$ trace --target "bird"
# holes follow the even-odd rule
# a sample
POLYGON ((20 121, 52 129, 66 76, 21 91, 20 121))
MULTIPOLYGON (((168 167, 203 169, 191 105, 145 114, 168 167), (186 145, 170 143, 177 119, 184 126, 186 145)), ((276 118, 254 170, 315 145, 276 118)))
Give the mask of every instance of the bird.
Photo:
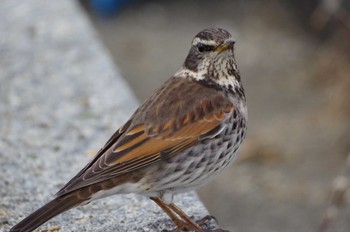
POLYGON ((234 55, 235 41, 227 30, 215 27, 202 30, 193 38, 189 52, 181 68, 142 103, 125 123, 117 130, 97 153, 95 157, 61 189, 57 192, 54 198, 46 204, 11 228, 9 232, 27 232, 32 231, 57 215, 72 208, 89 203, 94 200, 117 194, 135 193, 147 196, 159 206, 172 220, 176 226, 176 231, 187 230, 201 232, 206 231, 202 223, 195 221, 177 206, 173 202, 174 195, 192 190, 207 183, 233 161, 246 136, 248 116, 245 93, 234 55))

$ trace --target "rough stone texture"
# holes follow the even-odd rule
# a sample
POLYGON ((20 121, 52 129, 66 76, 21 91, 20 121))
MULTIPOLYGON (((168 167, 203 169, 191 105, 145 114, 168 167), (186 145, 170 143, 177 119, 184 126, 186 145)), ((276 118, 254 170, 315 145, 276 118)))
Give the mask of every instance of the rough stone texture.
MULTIPOLYGON (((137 106, 135 98, 113 65, 78 5, 72 1, 51 1, 27 0, 20 3, 13 1, 0 1, 0 8, 0 163, 0 231, 6 231, 17 222, 52 198, 53 194, 91 159, 89 155, 100 148, 118 126, 122 124, 137 106)), ((51 220, 41 228, 48 228, 59 225, 61 231, 159 231, 173 228, 172 222, 153 202, 142 196, 130 194, 110 197, 64 213, 51 220)), ((175 201, 191 215, 200 218, 208 213, 194 192, 175 197, 175 201)))

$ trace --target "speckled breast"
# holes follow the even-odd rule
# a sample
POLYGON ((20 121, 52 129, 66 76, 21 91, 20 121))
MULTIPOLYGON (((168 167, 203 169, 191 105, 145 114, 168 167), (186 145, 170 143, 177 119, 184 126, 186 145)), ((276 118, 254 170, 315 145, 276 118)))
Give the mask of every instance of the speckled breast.
POLYGON ((169 159, 162 161, 163 163, 154 170, 152 179, 152 186, 148 191, 158 191, 167 189, 171 189, 174 193, 181 192, 197 187, 206 183, 214 176, 223 170, 228 165, 232 162, 237 153, 237 152, 245 137, 247 127, 246 124, 246 118, 241 114, 236 112, 223 123, 223 130, 213 138, 205 139, 201 140, 198 144, 185 150, 179 154, 169 159))

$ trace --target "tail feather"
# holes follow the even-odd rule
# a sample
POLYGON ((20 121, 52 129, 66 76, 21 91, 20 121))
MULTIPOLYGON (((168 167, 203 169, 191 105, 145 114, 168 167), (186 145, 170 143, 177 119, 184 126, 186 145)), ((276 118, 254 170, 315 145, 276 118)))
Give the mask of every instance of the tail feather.
POLYGON ((77 194, 68 194, 70 195, 55 198, 51 201, 34 212, 17 224, 12 228, 11 228, 10 232, 30 232, 34 230, 47 221, 61 213, 81 204, 85 199, 79 198, 77 194))

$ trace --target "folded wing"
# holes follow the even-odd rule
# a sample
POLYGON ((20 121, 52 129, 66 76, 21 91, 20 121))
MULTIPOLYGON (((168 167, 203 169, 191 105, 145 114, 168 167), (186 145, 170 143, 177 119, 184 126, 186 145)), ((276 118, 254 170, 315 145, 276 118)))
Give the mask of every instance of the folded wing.
POLYGON ((220 130, 223 121, 234 111, 233 104, 219 92, 196 83, 183 79, 171 79, 167 82, 137 110, 128 122, 116 132, 90 163, 83 169, 64 187, 56 194, 59 196, 83 187, 98 183, 147 166, 159 161, 163 159, 167 159, 173 156, 204 139, 215 136, 220 130), (202 99, 198 99, 194 96, 196 92, 205 91, 202 99), (172 99, 176 98, 177 105, 165 99, 172 99), (169 88, 170 83, 173 88, 169 88))

